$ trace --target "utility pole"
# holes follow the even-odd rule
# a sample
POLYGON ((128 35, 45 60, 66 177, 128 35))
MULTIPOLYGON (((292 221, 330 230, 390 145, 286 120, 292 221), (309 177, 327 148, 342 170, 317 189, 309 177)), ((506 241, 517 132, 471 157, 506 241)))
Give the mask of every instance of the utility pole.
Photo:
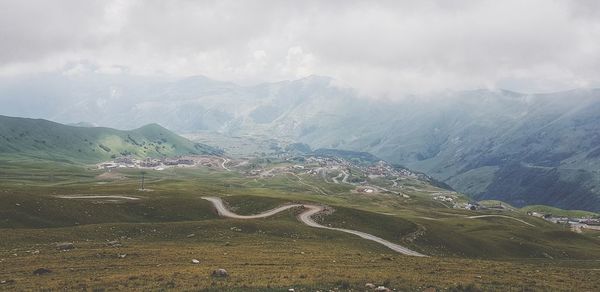
POLYGON ((143 192, 144 188, 144 180, 145 176, 144 178, 145 172, 143 171, 140 173, 142 174, 141 179, 141 188, 140 188, 143 192))

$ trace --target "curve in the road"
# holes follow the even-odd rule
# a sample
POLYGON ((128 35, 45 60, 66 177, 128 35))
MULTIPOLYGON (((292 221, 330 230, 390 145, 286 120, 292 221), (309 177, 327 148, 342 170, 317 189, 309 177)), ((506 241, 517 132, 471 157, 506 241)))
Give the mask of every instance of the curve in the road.
POLYGON ((227 158, 223 158, 222 156, 221 160, 222 159, 221 167, 225 170, 228 171, 232 171, 228 168, 227 168, 225 164, 229 162, 231 160, 227 158))
POLYGON ((319 224, 312 219, 312 216, 324 210, 324 206, 312 205, 307 205, 293 204, 281 206, 255 215, 239 215, 232 212, 226 208, 221 198, 215 197, 202 197, 202 198, 211 202, 214 206, 220 216, 238 219, 255 219, 268 217, 291 208, 298 207, 303 207, 305 210, 297 217, 300 221, 308 226, 312 227, 339 231, 355 235, 365 239, 373 241, 383 245, 399 253, 410 256, 425 257, 425 255, 409 249, 405 247, 367 233, 359 231, 347 229, 330 227, 319 224))

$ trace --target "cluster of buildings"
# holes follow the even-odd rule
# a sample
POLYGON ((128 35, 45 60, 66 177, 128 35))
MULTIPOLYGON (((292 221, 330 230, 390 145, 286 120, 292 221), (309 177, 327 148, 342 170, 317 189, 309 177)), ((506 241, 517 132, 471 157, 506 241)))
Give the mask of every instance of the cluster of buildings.
POLYGON ((451 203, 455 201, 456 196, 450 195, 441 194, 437 193, 439 194, 434 194, 433 199, 439 201, 445 202, 449 202, 451 203))
POLYGON ((537 217, 553 223, 569 225, 574 231, 581 231, 581 229, 589 229, 600 230, 600 218, 578 217, 556 216, 533 211, 530 211, 526 213, 531 216, 537 217))
MULTIPOLYGON (((384 161, 380 161, 370 165, 355 164, 345 159, 334 157, 327 157, 311 156, 306 159, 306 164, 317 164, 321 167, 318 169, 332 170, 336 170, 354 168, 358 170, 371 178, 382 177, 400 177, 418 179, 419 175, 410 171, 409 169, 397 168, 384 161)), ((313 169, 314 174, 318 174, 313 169)))
POLYGON ((113 159, 113 161, 105 162, 98 164, 99 169, 109 170, 119 168, 133 168, 150 169, 161 170, 170 167, 176 167, 193 166, 198 165, 201 160, 197 157, 191 157, 193 156, 185 157, 163 158, 153 158, 137 159, 130 156, 124 156, 113 159))
POLYGON ((348 167, 352 165, 351 163, 343 159, 335 157, 326 157, 314 156, 310 156, 305 159, 305 164, 308 165, 313 164, 317 164, 321 167, 336 167, 343 166, 348 167))
POLYGON ((364 170, 368 175, 372 177, 383 176, 387 176, 404 177, 416 179, 418 178, 418 174, 414 173, 407 169, 394 167, 388 163, 384 161, 380 161, 372 165, 365 167, 364 170))
POLYGON ((378 162, 370 165, 356 164, 343 158, 327 156, 315 156, 311 155, 305 157, 300 161, 294 158, 288 158, 287 161, 292 163, 282 166, 270 167, 265 169, 257 168, 245 170, 245 174, 250 176, 261 177, 271 177, 285 173, 302 174, 315 176, 319 176, 328 183, 348 183, 364 186, 357 191, 368 193, 377 191, 374 188, 368 187, 368 183, 367 178, 377 178, 379 177, 391 179, 411 178, 418 179, 418 175, 406 169, 396 168, 383 161, 378 162), (359 176, 361 181, 356 181, 359 176))

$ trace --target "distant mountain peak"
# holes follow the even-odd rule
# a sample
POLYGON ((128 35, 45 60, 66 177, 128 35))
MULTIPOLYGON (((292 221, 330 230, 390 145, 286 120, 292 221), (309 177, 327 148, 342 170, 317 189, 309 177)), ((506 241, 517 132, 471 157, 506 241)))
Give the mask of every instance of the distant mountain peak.
POLYGON ((293 81, 311 83, 329 84, 330 83, 334 80, 334 78, 326 76, 312 74, 310 75, 293 81))
POLYGON ((71 123, 65 124, 69 126, 81 127, 88 128, 93 127, 97 127, 99 126, 93 123, 87 122, 85 122, 81 121, 83 122, 71 123))
POLYGON ((147 124, 143 126, 142 126, 136 130, 156 129, 163 130, 167 130, 166 128, 157 123, 149 123, 151 124, 147 124))

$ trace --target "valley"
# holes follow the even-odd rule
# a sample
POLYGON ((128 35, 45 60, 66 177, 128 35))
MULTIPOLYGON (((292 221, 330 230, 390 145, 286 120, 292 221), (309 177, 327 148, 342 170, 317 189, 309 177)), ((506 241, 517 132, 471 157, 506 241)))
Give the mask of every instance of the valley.
POLYGON ((173 0, 163 1, 116 0, 100 1, 0 1, 0 291, 81 292, 137 291, 394 292, 600 292, 600 2, 563 0, 452 1, 436 0, 408 1, 173 0))
MULTIPOLYGON (((596 213, 534 207, 522 210, 498 201, 475 201, 422 173, 383 161, 367 153, 326 149, 311 150, 301 145, 277 141, 270 153, 239 152, 233 155, 223 152, 161 156, 126 155, 97 157, 93 163, 75 157, 60 161, 39 158, 27 149, 13 153, 3 153, 0 174, 0 231, 5 235, 0 243, 0 289, 123 289, 142 290, 163 289, 234 290, 259 289, 307 291, 333 289, 362 289, 367 282, 400 290, 421 291, 427 289, 522 289, 526 286, 538 290, 596 289, 600 260, 600 233, 583 228, 573 233, 570 222, 552 223, 530 212, 552 211, 557 215, 597 217, 596 213), (229 275, 224 278, 210 276, 216 269, 225 269, 229 275), (561 276, 566 270, 572 276, 567 279, 561 276), (544 274, 543 281, 529 280, 544 274), (32 275, 39 269, 44 275, 32 275)), ((219 145, 205 145, 204 149, 222 149, 219 145)), ((142 143, 132 153, 144 148, 142 143)))
MULTIPOLYGON (((40 98, 38 91, 52 97, 87 96, 85 92, 121 92, 124 102, 101 103, 92 95, 75 104, 59 104, 47 107, 45 117, 67 123, 85 122, 123 129, 138 128, 151 123, 157 123, 202 144, 219 145, 232 156, 250 152, 272 155, 280 151, 278 144, 302 143, 312 149, 334 149, 370 153, 385 160, 426 174, 478 200, 498 199, 519 207, 538 204, 549 205, 565 209, 581 209, 600 212, 600 189, 598 135, 599 90, 591 88, 540 94, 530 94, 498 89, 442 92, 375 102, 354 89, 338 86, 333 78, 313 75, 301 79, 244 86, 197 76, 180 79, 158 79, 124 74, 117 82, 110 75, 87 73, 77 77, 46 75, 30 76, 17 82, 0 85, 0 102, 15 91, 31 98, 40 98), (63 91, 54 87, 42 87, 31 93, 24 84, 49 79, 61 84, 79 83, 79 90, 63 91), (137 87, 127 80, 136 77, 145 87, 137 87), (64 114, 63 108, 72 108, 64 114)), ((24 106, 17 101, 8 105, 7 112, 17 111, 24 106)), ((95 155, 105 152, 98 146, 88 152, 95 155)), ((155 139, 147 152, 162 146, 155 139)))

